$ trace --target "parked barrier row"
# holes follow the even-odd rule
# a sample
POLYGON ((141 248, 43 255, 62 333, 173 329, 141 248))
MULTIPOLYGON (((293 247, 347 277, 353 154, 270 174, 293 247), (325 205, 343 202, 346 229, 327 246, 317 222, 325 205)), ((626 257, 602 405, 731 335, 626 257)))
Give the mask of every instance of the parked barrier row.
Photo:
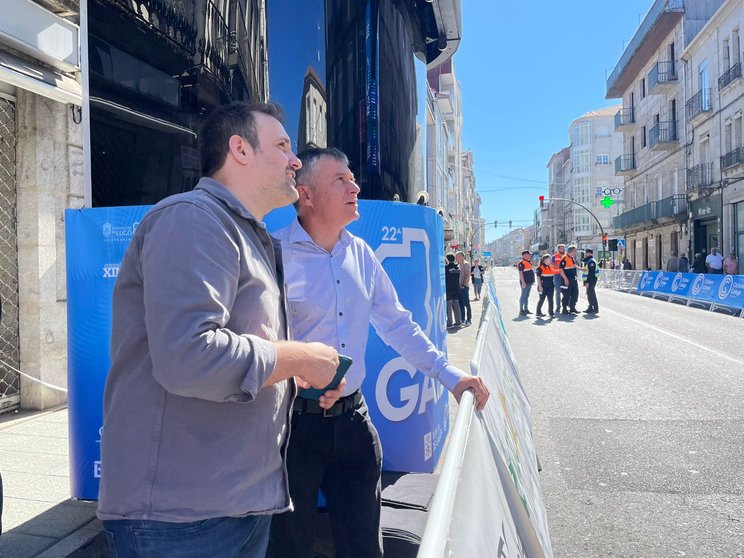
POLYGON ((598 286, 615 290, 684 304, 688 306, 705 308, 714 311, 720 311, 744 318, 744 275, 729 275, 652 271, 606 270, 602 270, 598 279, 598 286))
POLYGON ((506 333, 491 274, 486 279, 484 306, 471 367, 473 373, 482 377, 491 390, 491 398, 483 412, 475 412, 471 393, 464 394, 457 414, 419 552, 419 558, 490 556, 505 558, 549 558, 553 556, 539 476, 536 448, 531 429, 531 409, 522 385, 506 333))

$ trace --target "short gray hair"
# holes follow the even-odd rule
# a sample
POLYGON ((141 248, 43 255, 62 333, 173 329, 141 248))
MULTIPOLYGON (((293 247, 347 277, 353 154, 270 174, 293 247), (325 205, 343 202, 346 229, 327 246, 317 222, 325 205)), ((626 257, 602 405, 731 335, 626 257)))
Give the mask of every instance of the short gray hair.
POLYGON ((310 148, 303 151, 298 156, 303 166, 296 171, 296 176, 295 178, 296 184, 307 184, 313 171, 314 165, 322 158, 327 157, 343 163, 348 166, 349 162, 348 157, 339 149, 331 147, 332 148, 310 148))

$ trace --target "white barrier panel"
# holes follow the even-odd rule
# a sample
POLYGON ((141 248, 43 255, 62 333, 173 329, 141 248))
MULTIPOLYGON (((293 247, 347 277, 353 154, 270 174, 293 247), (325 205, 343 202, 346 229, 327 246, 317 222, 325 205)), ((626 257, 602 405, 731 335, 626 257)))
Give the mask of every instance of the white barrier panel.
POLYGON ((459 557, 540 558, 553 556, 540 484, 536 451, 531 429, 531 409, 521 384, 503 324, 492 279, 488 277, 487 296, 477 338, 476 348, 471 366, 473 373, 481 376, 491 390, 491 399, 482 413, 473 413, 472 395, 466 394, 458 412, 444 464, 418 556, 428 558, 447 556, 459 557))

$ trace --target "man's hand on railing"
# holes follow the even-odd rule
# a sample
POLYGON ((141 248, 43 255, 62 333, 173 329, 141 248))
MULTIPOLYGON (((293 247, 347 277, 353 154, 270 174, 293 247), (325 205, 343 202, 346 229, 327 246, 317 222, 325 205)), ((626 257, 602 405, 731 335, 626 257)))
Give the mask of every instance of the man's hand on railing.
POLYGON ((468 375, 459 380, 454 389, 453 394, 458 402, 459 402, 463 392, 469 389, 474 392, 475 402, 476 409, 480 411, 485 407, 490 395, 489 391, 482 379, 476 376, 468 375))

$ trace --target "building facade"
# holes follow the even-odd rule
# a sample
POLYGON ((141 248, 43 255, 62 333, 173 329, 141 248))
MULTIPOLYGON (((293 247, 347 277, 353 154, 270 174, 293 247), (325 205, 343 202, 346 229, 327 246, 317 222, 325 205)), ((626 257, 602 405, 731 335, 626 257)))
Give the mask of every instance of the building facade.
POLYGON ((615 130, 624 132, 624 152, 615 159, 615 174, 624 177, 624 212, 614 219, 615 232, 626 238, 627 256, 637 269, 663 269, 671 253, 688 253, 692 251, 686 181, 688 166, 686 148, 685 82, 687 69, 680 59, 680 55, 721 4, 721 0, 656 0, 636 32, 607 81, 607 99, 622 99, 622 106, 615 115, 615 130))
POLYGON ((84 201, 82 100, 79 16, 79 3, 75 0, 3 0, 0 21, 0 300, 2 307, 0 326, 0 412, 6 412, 19 407, 42 409, 64 402, 66 384, 66 293, 64 219, 64 209, 82 207, 84 201), (18 370, 44 383, 53 388, 19 375, 18 370))
POLYGON ((744 108, 744 86, 742 82, 742 55, 741 34, 744 29, 744 3, 740 0, 729 0, 724 3, 682 53, 684 79, 687 150, 687 192, 690 204, 691 236, 690 242, 693 252, 705 253, 715 246, 725 255, 734 250, 741 262, 744 255, 744 146, 742 135, 742 112, 744 108))

